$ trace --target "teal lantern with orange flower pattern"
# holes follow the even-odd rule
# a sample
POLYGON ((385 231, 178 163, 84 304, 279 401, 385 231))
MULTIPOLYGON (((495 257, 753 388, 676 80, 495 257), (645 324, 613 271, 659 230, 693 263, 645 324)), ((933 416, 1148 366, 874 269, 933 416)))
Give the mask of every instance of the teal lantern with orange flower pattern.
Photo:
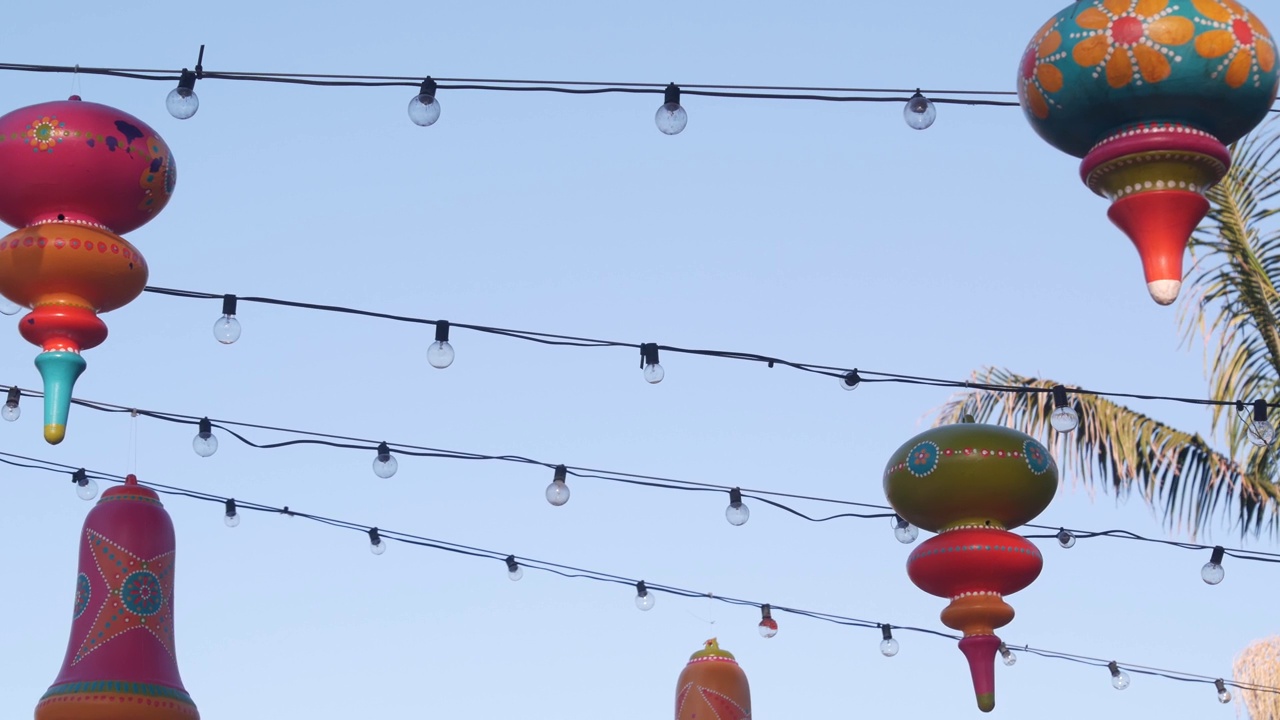
POLYGON ((1017 79, 1018 96, 1024 113, 1038 134, 1057 149, 1082 159, 1081 175, 1088 188, 1111 201, 1108 217, 1130 237, 1141 257, 1150 294, 1159 304, 1172 304, 1181 289, 1183 256, 1191 233, 1209 210, 1205 193, 1224 177, 1231 163, 1227 146, 1258 126, 1275 100, 1280 81, 1275 41, 1259 18, 1235 0, 1079 0, 1053 17, 1037 31, 1023 55, 1017 79))

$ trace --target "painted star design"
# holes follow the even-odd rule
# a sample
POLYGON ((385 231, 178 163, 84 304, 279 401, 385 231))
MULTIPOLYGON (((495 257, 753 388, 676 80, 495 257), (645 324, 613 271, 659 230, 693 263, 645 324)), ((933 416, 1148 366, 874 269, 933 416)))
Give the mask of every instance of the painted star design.
MULTIPOLYGON (((696 691, 710 708, 716 720, 751 720, 750 712, 745 710, 734 701, 721 693, 701 687, 697 687, 696 691)), ((677 692, 677 718, 683 717, 683 711, 691 692, 695 688, 693 683, 688 683, 677 692)), ((695 718, 696 714, 689 716, 695 718)))
POLYGON ((98 570, 107 587, 107 595, 99 608, 97 616, 75 655, 73 665, 122 634, 134 631, 147 631, 160 642, 170 656, 174 657, 174 632, 172 606, 174 578, 173 571, 174 551, 144 560, 94 530, 86 530, 86 540, 89 544, 98 570))

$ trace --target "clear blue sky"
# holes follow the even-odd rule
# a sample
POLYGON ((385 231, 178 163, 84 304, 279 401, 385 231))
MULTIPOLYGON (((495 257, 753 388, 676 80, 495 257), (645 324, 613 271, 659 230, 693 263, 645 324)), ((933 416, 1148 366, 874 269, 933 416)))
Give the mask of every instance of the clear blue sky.
MULTIPOLYGON (((898 106, 686 98, 688 130, 667 138, 652 125, 659 97, 441 92, 442 119, 424 130, 405 117, 412 89, 323 89, 209 80, 198 85, 200 113, 178 122, 163 109, 171 85, 86 76, 0 74, 3 111, 77 93, 131 112, 158 128, 178 157, 179 184, 168 210, 129 237, 148 257, 152 285, 291 298, 468 322, 685 346, 752 351, 819 363, 956 378, 988 363, 1098 389, 1203 395, 1200 345, 1181 346, 1174 310, 1150 301, 1136 254, 1077 176, 1075 161, 1039 141, 1016 109, 943 106, 932 130, 907 129, 898 106)), ((251 515, 230 531, 216 506, 177 498, 166 502, 178 529, 177 634, 183 680, 206 718, 501 717, 652 719, 670 716, 677 673, 705 638, 717 635, 750 674, 756 717, 977 717, 964 659, 950 641, 905 634, 897 658, 881 657, 878 634, 782 615, 777 638, 759 638, 756 610, 661 595, 653 612, 637 612, 629 589, 532 573, 512 584, 500 565, 396 545, 374 558, 361 535, 280 517, 251 515)), ((105 317, 112 337, 88 357, 78 396, 138 407, 877 503, 884 462, 948 396, 938 389, 875 385, 844 394, 832 380, 779 369, 670 355, 661 385, 645 384, 632 351, 559 349, 455 331, 456 363, 442 372, 425 364, 430 329, 285 309, 242 306, 243 339, 222 347, 210 335, 219 304, 149 296, 105 317)), ((206 69, 618 81, 1010 89, 1024 44, 1058 3, 644 3, 404 3, 343 6, 230 1, 198 13, 169 3, 78 3, 28 12, 7 35, 5 62, 156 68, 188 67, 206 42, 206 69)), ((258 451, 228 439, 209 460, 190 451, 192 428, 138 419, 135 469, 143 478, 710 592, 900 624, 936 627, 944 602, 914 588, 886 521, 810 524, 760 505, 741 529, 723 521, 724 498, 576 480, 569 505, 553 509, 541 497, 550 473, 511 465, 405 458, 391 481, 370 472, 371 453, 311 448, 258 451)), ((1199 580, 1206 555, 1097 539, 1063 552, 1050 542, 1040 581, 1009 599, 1019 615, 1003 634, 1009 642, 1222 676, 1247 642, 1272 633, 1273 568, 1229 561, 1220 587, 1199 580)), ((78 532, 87 509, 62 476, 5 469, 9 587, 0 645, 12 660, 0 678, 0 716, 25 717, 57 673, 70 627, 78 532)), ((1139 677, 1121 694, 1104 670, 1026 656, 997 672, 997 714, 1011 718, 1231 717, 1209 687, 1139 677)), ((45 447, 32 400, 20 422, 0 428, 3 450, 122 474, 134 469, 131 421, 76 409, 64 445, 45 447)), ((1165 535, 1141 499, 1094 495, 1069 476, 1041 523, 1165 535)), ((35 387, 34 349, 8 320, 0 333, 0 382, 35 387)), ((1137 407, 1188 430, 1208 430, 1208 413, 1166 404, 1137 407)), ((1239 544, 1232 529, 1216 529, 1211 540, 1239 544)))

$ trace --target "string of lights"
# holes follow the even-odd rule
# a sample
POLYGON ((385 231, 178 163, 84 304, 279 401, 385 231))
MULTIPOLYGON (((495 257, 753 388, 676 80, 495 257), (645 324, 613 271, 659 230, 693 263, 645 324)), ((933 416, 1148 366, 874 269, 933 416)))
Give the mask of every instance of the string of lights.
MULTIPOLYGON (((416 457, 479 461, 493 461, 539 466, 553 471, 552 481, 546 488, 545 497, 552 506, 564 506, 570 497, 569 476, 658 489, 692 492, 728 493, 729 501, 725 511, 726 520, 737 527, 749 521, 750 510, 744 500, 759 502, 812 522, 825 522, 838 519, 889 519, 896 538, 905 545, 917 540, 918 531, 886 505, 726 485, 595 468, 563 465, 512 454, 494 455, 383 441, 239 421, 219 420, 171 412, 141 409, 110 403, 74 398, 72 404, 96 411, 129 415, 197 427, 192 449, 202 457, 211 457, 220 446, 214 428, 255 449, 276 449, 304 444, 374 453, 373 470, 380 478, 389 479, 399 470, 395 453, 416 457), (847 512, 821 517, 811 516, 771 497, 859 508, 870 512, 847 512), (297 436, 293 439, 270 443, 257 442, 231 428, 253 429, 297 436)), ((1029 524, 1025 528, 1050 531, 1046 534, 1026 534, 1027 539, 1055 539, 1064 550, 1073 547, 1078 539, 1107 538, 1151 543, 1186 550, 1211 553, 1210 561, 1201 569, 1204 582, 1216 585, 1226 577, 1222 562, 1224 558, 1280 564, 1280 553, 1144 537, 1123 529, 1093 531, 1029 524)), ((20 397, 42 397, 42 393, 0 385, 9 399, 0 411, 2 417, 15 422, 21 415, 20 397)))
MULTIPOLYGON (((162 494, 222 505, 225 524, 233 528, 240 525, 240 511, 251 511, 309 520, 335 528, 359 532, 368 538, 371 554, 381 555, 386 552, 389 540, 416 547, 442 551, 462 556, 501 562, 512 581, 522 580, 524 569, 543 571, 565 578, 586 580, 635 587, 635 605, 642 611, 652 610, 656 603, 655 593, 662 593, 685 598, 704 598, 736 606, 757 608, 761 611, 760 634, 766 638, 775 637, 779 629, 773 613, 781 612, 844 626, 877 630, 881 632, 880 652, 890 658, 899 652, 899 642, 893 635, 894 630, 938 637, 958 641, 962 636, 934 629, 877 622, 853 617, 714 594, 543 560, 486 549, 304 512, 290 508, 245 501, 177 486, 147 483, 148 487, 162 494)), ((1130 685, 1128 672, 1183 682, 1215 686, 1220 702, 1230 702, 1229 687, 1250 691, 1280 694, 1280 687, 1241 682, 1194 673, 1126 663, 1048 649, 1002 644, 1000 652, 1005 664, 1011 666, 1016 663, 1015 649, 1031 655, 1109 669, 1114 687, 1124 689, 1130 685)), ((123 484, 125 477, 35 458, 0 452, 0 462, 10 466, 59 474, 70 474, 81 498, 92 501, 97 495, 97 480, 123 484)))

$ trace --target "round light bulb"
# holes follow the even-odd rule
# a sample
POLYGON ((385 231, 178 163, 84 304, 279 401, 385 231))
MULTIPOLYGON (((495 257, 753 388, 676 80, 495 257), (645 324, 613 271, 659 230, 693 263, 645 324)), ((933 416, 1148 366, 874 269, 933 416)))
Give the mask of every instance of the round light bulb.
POLYGON ((0 314, 9 315, 14 315, 20 312, 23 308, 15 303, 0 295, 0 314))
POLYGON ((201 457, 210 457, 218 450, 218 439, 212 432, 199 432, 194 438, 192 443, 194 452, 201 457))
POLYGON ((238 320, 232 315, 224 315, 216 321, 213 330, 214 336, 221 344, 231 344, 235 342, 240 338, 241 332, 241 326, 238 320))
POLYGON ((1079 421, 1079 416, 1075 409, 1068 405, 1056 408, 1052 413, 1050 419, 1051 426, 1057 431, 1061 433, 1070 433, 1078 427, 1079 421))
POLYGON ((899 651, 899 644, 897 640, 893 638, 882 639, 880 646, 880 652, 887 657, 894 657, 899 651))
POLYGON ((1002 656, 1003 663, 1007 666, 1014 666, 1017 661, 1017 656, 1011 651, 1006 648, 1002 648, 1000 652, 1002 656))
POLYGON ((1129 687, 1131 681, 1129 675, 1124 671, 1122 670, 1112 676, 1111 683, 1116 690, 1123 690, 1129 687))
POLYGON ((742 526, 749 520, 750 514, 749 508, 742 502, 731 503, 726 509, 725 515, 728 522, 734 526, 742 526))
POLYGON ((380 539, 377 543, 370 543, 370 549, 371 553, 379 556, 385 553, 387 548, 387 544, 384 540, 380 539))
POLYGON ((643 595, 636 594, 635 603, 637 608, 642 611, 647 611, 653 609, 655 602, 654 593, 648 592, 643 595))
POLYGON ((447 341, 435 341, 429 347, 427 353, 427 358, 430 365, 438 369, 443 369, 449 367, 455 359, 455 352, 451 344, 447 341))
POLYGON ((523 576, 523 568, 518 565, 514 569, 508 571, 508 576, 511 581, 519 581, 523 576))
POLYGON ((661 132, 668 135, 676 135, 684 130, 688 121, 687 113, 679 103, 665 103, 658 110, 655 116, 655 123, 661 132))
POLYGON ((237 512, 236 514, 224 515, 224 522, 227 527, 232 528, 239 526, 240 522, 240 517, 237 512))
POLYGON ((546 499, 551 505, 559 507, 567 503, 570 497, 570 491, 565 482, 561 481, 554 481, 548 485, 546 492, 546 499))
POLYGON ((776 636, 778 632, 778 624, 773 618, 765 618, 760 621, 758 628, 759 632, 762 637, 767 639, 776 636))
POLYGON ((1201 575, 1204 582, 1211 585, 1216 585, 1222 582, 1225 576, 1225 570, 1222 564, 1210 561, 1202 567, 1201 575))
POLYGON ((425 127, 433 125, 439 118, 441 113, 441 105, 433 95, 420 94, 411 99, 408 105, 408 116, 414 124, 425 127))
POLYGON ((647 365, 644 369, 644 379, 651 384, 656 384, 661 382, 665 376, 665 372, 660 364, 655 363, 647 365))
POLYGON ((1057 535, 1057 539, 1060 546, 1065 549, 1073 548, 1076 543, 1076 537, 1071 533, 1063 528, 1057 535))
POLYGON ((912 129, 923 130, 929 128, 935 121, 937 112, 935 105, 927 98, 918 92, 910 98, 903 111, 905 121, 912 129))
POLYGON ((1265 447, 1270 445, 1275 441, 1276 435, 1275 427, 1268 420, 1255 420, 1248 423, 1247 435, 1250 442, 1257 447, 1265 447))
POLYGON ((847 375, 837 378, 841 388, 847 391, 855 390, 860 384, 860 379, 847 375))
POLYGON ((12 422, 18 420, 21 414, 21 407, 17 404, 6 403, 0 410, 0 417, 7 421, 12 422))
POLYGON ((83 500, 88 501, 94 499, 98 493, 98 486, 95 480, 91 478, 87 478, 84 483, 77 483, 76 490, 77 495, 83 500))
POLYGON ((1230 703, 1232 699, 1232 695, 1229 690, 1224 688, 1218 691, 1217 696, 1220 703, 1225 704, 1230 703))
POLYGON ((165 101, 167 110, 174 118, 182 120, 188 119, 195 115, 199 107, 199 99, 192 88, 177 87, 169 92, 165 101))
POLYGON ((393 455, 380 453, 375 458, 372 465, 374 473, 380 478, 387 479, 395 475, 398 469, 398 461, 393 455))
POLYGON ((913 543, 918 538, 918 529, 913 525, 904 522, 895 526, 894 531, 895 537, 900 543, 907 544, 913 543))

